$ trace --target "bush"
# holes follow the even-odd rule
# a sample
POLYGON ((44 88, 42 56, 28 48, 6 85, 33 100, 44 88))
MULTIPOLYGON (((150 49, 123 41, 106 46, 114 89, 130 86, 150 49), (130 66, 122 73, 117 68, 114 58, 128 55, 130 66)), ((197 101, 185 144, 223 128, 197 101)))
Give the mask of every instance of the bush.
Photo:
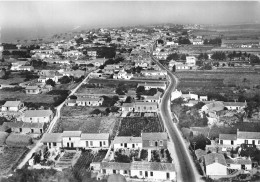
POLYGON ((13 133, 9 135, 6 140, 6 144, 9 146, 18 147, 24 147, 32 144, 32 138, 30 136, 22 134, 15 134, 13 133))
POLYGON ((7 138, 9 134, 6 132, 4 132, 0 131, 0 146, 3 146, 5 144, 6 138, 7 138))

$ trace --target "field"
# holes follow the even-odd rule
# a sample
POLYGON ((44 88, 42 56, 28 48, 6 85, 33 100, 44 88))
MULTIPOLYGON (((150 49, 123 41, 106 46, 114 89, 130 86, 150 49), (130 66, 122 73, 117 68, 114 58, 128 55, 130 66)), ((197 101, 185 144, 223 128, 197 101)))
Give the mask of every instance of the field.
MULTIPOLYGON (((210 92, 213 93, 221 93, 230 95, 234 94, 234 90, 238 88, 251 88, 260 85, 260 74, 246 71, 235 72, 234 70, 228 70, 226 71, 187 71, 177 72, 176 74, 180 80, 178 88, 184 92, 192 91, 197 93, 206 94, 210 92)), ((259 89, 254 88, 247 91, 247 95, 255 94, 259 93, 259 89)))
POLYGON ((18 148, 6 147, 0 150, 0 176, 5 175, 7 175, 10 171, 17 163, 19 160, 28 149, 26 148, 18 148))
POLYGON ((101 111, 103 111, 107 108, 105 107, 89 107, 73 106, 74 107, 69 106, 66 106, 62 107, 61 111, 61 115, 63 118, 68 117, 80 117, 78 118, 83 117, 89 115, 90 115, 90 113, 94 110, 98 108, 101 111))
POLYGON ((85 85, 81 86, 78 90, 75 95, 80 94, 98 94, 102 95, 111 94, 116 95, 115 92, 115 88, 107 88, 109 87, 103 88, 87 88, 83 86, 85 85))
POLYGON ((23 83, 25 78, 22 77, 17 74, 11 73, 13 74, 10 74, 8 79, 0 79, 0 85, 2 84, 6 85, 4 84, 9 85, 16 85, 20 83, 23 83))
POLYGON ((119 133, 118 136, 141 136, 141 132, 163 132, 164 128, 162 123, 160 123, 159 119, 156 117, 149 117, 151 118, 145 117, 135 117, 131 118, 124 118, 121 120, 121 124, 119 129, 119 133))

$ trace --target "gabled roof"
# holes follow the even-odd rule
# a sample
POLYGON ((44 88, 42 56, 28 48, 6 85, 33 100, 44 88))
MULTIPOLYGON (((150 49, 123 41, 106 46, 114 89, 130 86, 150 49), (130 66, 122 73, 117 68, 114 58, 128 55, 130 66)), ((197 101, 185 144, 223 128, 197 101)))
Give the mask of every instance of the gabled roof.
POLYGON ((131 165, 130 169, 133 170, 137 170, 154 171, 167 171, 171 172, 175 171, 175 169, 174 164, 170 163, 153 162, 139 161, 135 161, 131 163, 131 165))
POLYGON ((63 137, 80 137, 82 132, 80 131, 63 131, 62 136, 63 137))
POLYGON ((83 97, 79 97, 79 99, 78 97, 76 101, 88 101, 86 102, 91 101, 102 101, 103 98, 97 98, 83 97))
POLYGON ((211 153, 204 156, 205 162, 205 164, 206 166, 214 163, 218 163, 223 165, 226 166, 226 161, 223 154, 213 153, 211 153))
POLYGON ((251 132, 239 131, 238 129, 237 134, 237 138, 242 139, 260 139, 260 132, 251 132))
POLYGON ((129 170, 131 165, 130 163, 126 163, 114 162, 102 162, 101 165, 101 169, 107 169, 122 170, 129 170))
POLYGON ((245 164, 252 164, 252 161, 248 158, 244 158, 240 157, 242 158, 237 158, 233 159, 229 158, 230 159, 226 159, 226 163, 229 164, 240 164, 238 165, 245 164))
POLYGON ((108 140, 109 138, 109 133, 82 133, 81 136, 81 140, 108 140))
POLYGON ((134 104, 136 103, 124 103, 123 102, 122 107, 134 107, 134 104))
POLYGON ((165 132, 155 132, 153 133, 143 133, 141 134, 142 140, 167 140, 167 133, 165 132))
POLYGON ((237 139, 237 135, 235 134, 219 134, 219 139, 222 140, 236 140, 237 139))
POLYGON ((23 102, 19 101, 6 101, 4 105, 2 106, 7 107, 17 107, 23 102))
POLYGON ((28 86, 24 89, 29 90, 35 90, 40 88, 37 86, 28 86))
POLYGON ((241 107, 245 107, 246 105, 246 103, 244 102, 224 102, 224 106, 230 106, 241 107))
POLYGON ((121 143, 142 143, 142 137, 138 137, 126 136, 116 136, 114 139, 114 144, 121 143))
POLYGON ((25 117, 48 117, 52 115, 53 114, 51 110, 28 110, 26 111, 25 112, 25 117))
POLYGON ((62 133, 44 133, 41 141, 43 143, 52 142, 56 142, 61 143, 62 141, 62 133))

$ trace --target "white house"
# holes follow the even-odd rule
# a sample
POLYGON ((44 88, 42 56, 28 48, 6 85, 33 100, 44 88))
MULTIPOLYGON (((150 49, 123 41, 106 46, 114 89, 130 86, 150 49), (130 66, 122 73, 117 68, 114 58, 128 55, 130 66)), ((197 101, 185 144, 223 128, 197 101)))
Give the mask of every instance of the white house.
POLYGON ((42 139, 41 138, 41 143, 42 143, 48 147, 49 149, 52 148, 58 148, 58 149, 63 147, 62 142, 62 133, 44 133, 42 139))
POLYGON ((245 170, 249 170, 248 171, 252 170, 252 162, 250 158, 240 157, 241 158, 237 158, 231 159, 233 158, 226 159, 227 167, 229 169, 245 170))
POLYGON ((240 110, 246 108, 247 104, 246 102, 224 102, 224 107, 229 110, 240 110))
POLYGON ((260 145, 260 132, 251 132, 241 131, 237 130, 237 145, 246 144, 252 145, 256 145, 259 149, 260 145))
POLYGON ((196 60, 195 56, 186 56, 186 64, 190 66, 195 66, 196 64, 196 60))
POLYGON ((101 149, 105 148, 109 148, 110 143, 109 138, 109 133, 83 133, 81 134, 80 143, 80 148, 84 148, 86 149, 93 148, 97 148, 101 149))
POLYGON ((24 122, 37 123, 49 123, 51 120, 53 116, 53 112, 50 110, 26 110, 24 114, 24 122))
POLYGON ((37 86, 27 86, 25 89, 26 94, 39 94, 41 91, 41 89, 37 86))
POLYGON ((70 148, 78 148, 82 145, 80 145, 81 137, 81 133, 83 132, 79 131, 64 131, 62 134, 62 143, 63 147, 70 148))
POLYGON ((100 171, 102 175, 107 176, 111 175, 112 174, 120 174, 124 176, 130 176, 130 169, 131 163, 112 162, 101 162, 101 166, 100 164, 101 171, 100 171))
POLYGON ((128 112, 132 112, 134 109, 135 104, 133 103, 123 103, 122 105, 122 109, 123 113, 124 111, 128 112))
POLYGON ((114 138, 113 145, 114 143, 114 147, 115 151, 117 149, 125 148, 126 150, 126 148, 131 149, 141 149, 142 147, 142 138, 140 137, 124 136, 117 136, 114 138))
POLYGON ((192 45, 203 45, 203 40, 201 39, 193 39, 192 43, 194 44, 192 45))
POLYGON ((227 175, 227 166, 225 158, 223 154, 215 153, 211 153, 204 156, 205 171, 206 175, 211 177, 214 178, 216 176, 220 176, 227 175))
POLYGON ((24 107, 24 103, 20 101, 6 101, 4 105, 3 105, 1 109, 3 112, 6 111, 11 111, 16 112, 20 110, 20 109, 24 107))
POLYGON ((237 135, 235 134, 219 134, 219 141, 220 145, 229 146, 231 146, 236 145, 237 135))
POLYGON ((127 73, 124 69, 122 70, 121 70, 116 74, 113 75, 113 79, 123 79, 130 80, 133 76, 133 74, 131 73, 127 73))
POLYGON ((78 99, 77 97, 76 104, 79 106, 101 106, 104 100, 102 97, 97 98, 83 97, 79 97, 78 99))
POLYGON ((167 76, 167 71, 163 70, 158 71, 156 70, 143 70, 142 69, 141 74, 147 77, 152 77, 159 76, 157 77, 163 76, 163 77, 167 76))
POLYGON ((182 95, 181 89, 179 92, 177 89, 171 93, 171 100, 174 100, 181 97, 182 95))
POLYGON ((182 96, 181 97, 185 100, 197 100, 195 101, 200 100, 197 98, 199 98, 197 94, 193 94, 189 92, 188 94, 182 94, 182 96))
POLYGON ((132 177, 136 176, 137 178, 142 179, 144 178, 152 181, 155 180, 169 180, 176 181, 176 173, 175 169, 174 164, 170 163, 150 162, 142 161, 135 161, 133 162, 132 162, 130 167, 131 175, 132 177))
POLYGON ((150 82, 151 83, 146 82, 144 83, 138 83, 137 87, 142 86, 144 86, 145 90, 150 90, 152 88, 160 88, 164 90, 166 89, 166 85, 165 82, 156 83, 150 82))

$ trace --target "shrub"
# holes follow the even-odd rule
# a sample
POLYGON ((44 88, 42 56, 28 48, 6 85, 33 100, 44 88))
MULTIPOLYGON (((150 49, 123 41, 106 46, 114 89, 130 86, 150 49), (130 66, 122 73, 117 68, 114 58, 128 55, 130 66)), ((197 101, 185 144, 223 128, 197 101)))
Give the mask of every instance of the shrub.
POLYGON ((22 134, 15 134, 13 133, 9 135, 6 140, 6 144, 9 146, 18 147, 22 147, 27 146, 31 144, 32 144, 32 138, 30 136, 22 134))
POLYGON ((0 146, 3 146, 5 144, 6 138, 7 138, 9 134, 6 132, 4 132, 0 131, 0 146))

